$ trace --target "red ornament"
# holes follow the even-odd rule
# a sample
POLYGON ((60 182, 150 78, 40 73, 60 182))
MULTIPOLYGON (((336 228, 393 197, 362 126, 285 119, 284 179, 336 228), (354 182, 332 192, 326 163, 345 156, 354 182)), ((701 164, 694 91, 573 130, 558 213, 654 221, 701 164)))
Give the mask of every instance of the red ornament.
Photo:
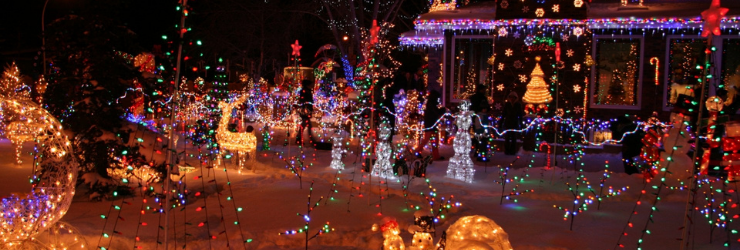
POLYGON ((561 51, 560 44, 558 41, 556 44, 555 54, 556 58, 556 62, 559 62, 560 61, 561 51))

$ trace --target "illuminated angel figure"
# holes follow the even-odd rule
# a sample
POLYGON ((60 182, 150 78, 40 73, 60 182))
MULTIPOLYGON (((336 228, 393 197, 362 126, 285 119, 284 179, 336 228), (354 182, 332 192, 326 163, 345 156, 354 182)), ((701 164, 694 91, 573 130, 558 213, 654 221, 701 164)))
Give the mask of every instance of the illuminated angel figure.
POLYGON ((38 234, 58 225, 57 222, 65 215, 71 204, 74 195, 77 178, 77 166, 71 154, 71 146, 69 141, 62 131, 62 124, 38 105, 28 100, 0 99, 0 130, 10 137, 22 134, 28 136, 33 135, 39 146, 39 152, 38 171, 33 174, 37 177, 33 179, 34 187, 30 193, 20 195, 16 194, 3 198, 0 207, 0 249, 13 249, 30 241, 38 242, 35 238, 38 234))
POLYGON ((391 129, 386 119, 382 119, 381 124, 379 127, 379 141, 376 147, 376 151, 377 159, 374 165, 373 164, 372 174, 379 177, 384 178, 395 178, 392 168, 390 161, 391 155, 391 149, 390 145, 389 140, 391 133, 391 129))
POLYGON ((216 134, 216 138, 220 147, 218 161, 219 161, 219 165, 225 150, 237 153, 238 161, 238 165, 240 170, 245 167, 247 158, 253 161, 256 150, 256 137, 251 131, 247 132, 232 132, 228 130, 228 124, 231 119, 231 112, 235 106, 241 104, 247 99, 248 95, 243 95, 230 103, 228 103, 221 101, 218 105, 222 111, 222 115, 216 134))
POLYGON ((472 113, 469 109, 471 104, 468 100, 464 100, 459 104, 460 111, 456 116, 456 121, 458 128, 453 143, 453 147, 456 154, 450 159, 447 171, 447 176, 453 178, 468 182, 472 182, 474 173, 473 163, 470 154, 471 145, 472 145, 469 129, 472 123, 472 113))
POLYGON ((331 161, 330 166, 332 169, 343 170, 344 168, 344 164, 342 161, 342 156, 346 151, 347 150, 343 148, 343 140, 342 136, 338 133, 333 136, 333 138, 332 159, 332 163, 331 161))

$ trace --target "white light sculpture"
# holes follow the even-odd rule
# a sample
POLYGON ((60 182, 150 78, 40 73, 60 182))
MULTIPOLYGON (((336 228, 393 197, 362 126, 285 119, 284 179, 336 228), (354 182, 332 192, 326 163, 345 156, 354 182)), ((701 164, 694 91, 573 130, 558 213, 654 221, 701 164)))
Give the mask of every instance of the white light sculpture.
POLYGON ((470 105, 471 105, 469 100, 464 100, 459 104, 460 111, 456 116, 456 121, 458 128, 453 143, 453 147, 455 154, 450 160, 447 171, 447 176, 453 178, 468 182, 472 182, 475 171, 473 167, 473 163, 470 157, 470 152, 472 143, 469 129, 472 123, 472 113, 469 109, 470 105))
POLYGON ((346 151, 347 150, 343 148, 343 138, 340 133, 336 133, 333 137, 333 141, 332 156, 332 161, 330 165, 331 169, 341 170, 345 169, 344 168, 344 164, 342 160, 342 156, 346 151))
POLYGON ((376 152, 377 158, 375 163, 373 166, 372 173, 374 176, 378 176, 382 178, 394 178, 395 176, 393 172, 392 167, 390 160, 391 156, 391 149, 390 145, 389 140, 391 133, 391 129, 388 124, 387 120, 383 119, 379 127, 379 135, 378 137, 379 141, 376 147, 376 152))

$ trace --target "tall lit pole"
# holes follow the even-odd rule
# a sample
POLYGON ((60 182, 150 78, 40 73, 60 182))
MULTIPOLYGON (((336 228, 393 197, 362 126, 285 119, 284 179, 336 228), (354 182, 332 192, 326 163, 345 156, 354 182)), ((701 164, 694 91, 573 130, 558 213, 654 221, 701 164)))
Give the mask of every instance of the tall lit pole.
POLYGON ((167 168, 164 191, 166 195, 165 202, 165 207, 164 211, 165 215, 164 237, 164 249, 168 249, 168 239, 169 213, 170 207, 169 203, 170 197, 170 176, 172 171, 172 167, 175 162, 172 158, 177 157, 176 150, 178 145, 174 145, 174 136, 176 112, 176 106, 178 103, 178 92, 179 80, 181 72, 182 47, 184 34, 187 30, 185 27, 185 19, 187 15, 187 0, 182 0, 181 13, 181 18, 179 26, 179 36, 176 66, 175 82, 172 97, 170 103, 171 107, 170 124, 169 139, 167 157, 168 164, 166 164, 167 168))
POLYGON ((45 11, 48 4, 49 0, 46 0, 42 10, 42 15, 41 19, 42 27, 41 25, 42 35, 42 48, 41 46, 42 53, 42 57, 43 71, 42 75, 46 75, 46 67, 45 40, 45 11))

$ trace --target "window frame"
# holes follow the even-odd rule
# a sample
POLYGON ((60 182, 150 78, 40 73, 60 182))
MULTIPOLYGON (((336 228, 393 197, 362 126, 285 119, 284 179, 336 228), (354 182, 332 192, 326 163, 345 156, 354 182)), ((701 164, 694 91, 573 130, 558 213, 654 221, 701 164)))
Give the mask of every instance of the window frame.
MULTIPOLYGON (((663 105, 662 111, 672 111, 674 107, 667 106, 668 102, 669 96, 668 86, 670 85, 670 58, 671 40, 685 40, 689 39, 698 40, 707 40, 707 38, 701 36, 699 34, 695 35, 665 35, 665 53, 663 64, 663 105)), ((724 38, 719 38, 722 36, 719 36, 713 39, 713 44, 719 49, 721 49, 722 42, 724 38), (718 40, 721 45, 716 46, 718 40)), ((715 61, 715 70, 721 67, 721 56, 719 56, 720 61, 715 60, 718 58, 710 59, 715 61)), ((710 92, 715 92, 710 88, 709 88, 710 92)), ((709 72, 714 75, 714 72, 709 72)))
MULTIPOLYGON (((461 39, 488 39, 492 40, 493 44, 493 51, 495 51, 496 38, 498 38, 494 35, 453 35, 452 38, 451 49, 453 54, 449 55, 449 62, 447 58, 445 58, 445 62, 450 64, 450 73, 443 76, 443 80, 447 85, 445 92, 449 91, 449 100, 447 100, 446 95, 443 95, 443 102, 449 101, 449 103, 458 103, 464 99, 452 98, 454 91, 454 76, 456 72, 455 63, 455 58, 454 53, 456 53, 456 40, 461 39), (448 78, 448 75, 453 76, 448 78)), ((445 51, 444 56, 448 57, 447 51, 445 51)))
POLYGON ((591 67, 591 80, 589 92, 589 108, 600 109, 636 110, 642 110, 642 87, 644 67, 644 51, 645 37, 642 35, 594 35, 592 45, 592 57, 595 62, 591 67), (597 85, 597 80, 596 78, 598 73, 596 67, 599 59, 597 55, 598 44, 599 40, 607 40, 610 39, 620 39, 639 40, 639 62, 638 77, 635 88, 637 89, 636 100, 636 105, 615 105, 599 104, 595 103, 595 98, 594 96, 597 85))

